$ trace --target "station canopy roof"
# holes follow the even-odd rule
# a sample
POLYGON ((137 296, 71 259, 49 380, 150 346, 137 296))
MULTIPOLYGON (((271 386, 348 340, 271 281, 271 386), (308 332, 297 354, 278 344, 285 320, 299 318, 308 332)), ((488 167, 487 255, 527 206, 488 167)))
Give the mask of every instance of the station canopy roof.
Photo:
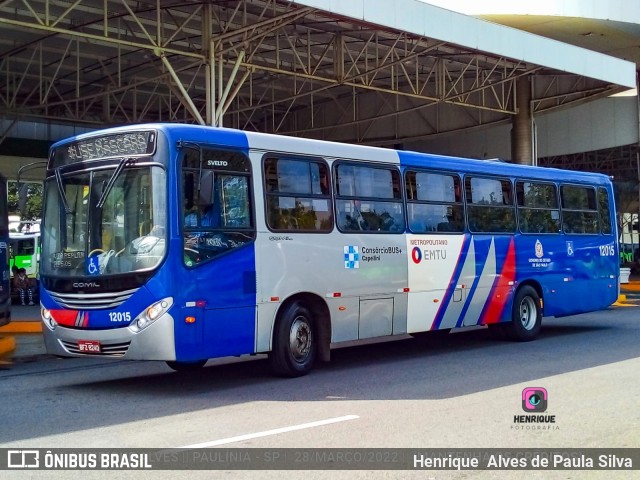
POLYGON ((387 146, 459 130, 507 122, 515 115, 520 77, 528 77, 534 113, 561 108, 635 87, 635 64, 623 60, 455 13, 415 0, 310 0, 146 1, 84 0, 0 0, 0 104, 7 127, 0 134, 0 141, 11 134, 11 125, 21 121, 39 121, 92 128, 133 123, 162 121, 213 124, 257 131, 387 146))

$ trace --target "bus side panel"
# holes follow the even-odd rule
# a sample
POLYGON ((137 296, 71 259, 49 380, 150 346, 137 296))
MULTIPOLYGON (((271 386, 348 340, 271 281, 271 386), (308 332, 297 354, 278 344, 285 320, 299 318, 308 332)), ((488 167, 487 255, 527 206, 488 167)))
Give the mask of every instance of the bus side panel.
POLYGON ((175 327, 176 349, 176 359, 181 360, 193 360, 254 353, 255 335, 256 299, 255 246, 251 244, 233 251, 228 254, 190 270, 181 267, 186 274, 183 283, 177 285, 184 300, 183 317, 177 318, 175 327), (186 316, 196 317, 193 325, 185 321, 186 316), (194 324, 202 322, 199 328, 194 324))
POLYGON ((456 324, 463 310, 467 297, 463 278, 475 277, 475 270, 470 263, 474 258, 473 248, 470 249, 470 237, 466 235, 407 235, 408 285, 410 289, 408 296, 408 319, 407 330, 411 333, 444 328, 450 328, 456 324))
POLYGON ((515 250, 511 236, 502 236, 481 235, 472 236, 468 235, 462 236, 408 236, 408 245, 410 250, 409 277, 411 289, 409 296, 409 332, 415 332, 499 322, 503 318, 510 302, 515 274, 515 250), (440 252, 434 249, 433 245, 439 245, 440 252), (427 247, 416 247, 420 244, 427 247))
POLYGON ((464 294, 464 304, 457 317, 450 314, 448 309, 443 320, 437 319, 442 328, 447 328, 479 325, 498 322, 502 319, 511 299, 512 287, 515 276, 515 252, 512 237, 503 235, 476 235, 470 238, 470 248, 461 275, 458 280, 464 294))
POLYGON ((516 263, 515 240, 512 236, 506 237, 502 236, 494 238, 496 255, 496 264, 495 277, 490 290, 478 322, 480 325, 496 323, 511 319, 511 308, 509 308, 512 304, 516 274, 516 263))
POLYGON ((617 258, 612 236, 592 235, 564 235, 550 236, 520 235, 516 241, 518 256, 518 282, 533 280, 541 285, 544 303, 544 316, 563 316, 602 309, 612 304, 617 298, 617 258))
POLYGON ((468 299, 458 321, 454 326, 457 327, 475 325, 479 322, 481 313, 487 301, 494 281, 497 275, 497 266, 498 262, 495 241, 498 237, 494 237, 487 235, 476 235, 472 237, 475 255, 475 274, 473 278, 462 278, 464 284, 471 285, 468 294, 468 299))
POLYGON ((567 242, 572 241, 574 254, 569 257, 568 252, 561 258, 572 266, 565 269, 569 274, 563 284, 566 302, 562 302, 560 306, 560 313, 554 315, 559 316, 604 309, 617 300, 618 292, 618 280, 617 275, 618 255, 614 256, 615 250, 612 237, 608 245, 602 241, 608 237, 598 236, 580 236, 574 235, 565 237, 567 242))
MULTIPOLYGON (((358 324, 359 312, 358 296, 354 295, 359 283, 358 277, 359 269, 344 269, 344 246, 349 242, 340 234, 286 234, 260 233, 258 237, 258 252, 259 301, 263 304, 277 303, 279 308, 281 303, 291 296, 301 292, 309 292, 321 298, 328 304, 330 311, 339 313, 332 317, 332 341, 352 340, 358 338, 358 324), (341 312, 331 306, 336 302, 345 307, 341 312), (334 293, 339 293, 340 297, 333 297, 334 293)), ((270 349, 274 323, 277 318, 270 313, 259 318, 259 328, 258 351, 264 351, 270 349)), ((272 309, 262 308, 265 313, 272 309)), ((372 291, 378 292, 379 288, 372 291)))
MULTIPOLYGON (((348 235, 335 232, 328 234, 258 234, 258 274, 260 290, 258 298, 261 303, 282 302, 296 293, 308 292, 318 296, 326 303, 331 313, 331 342, 339 342, 406 332, 406 306, 407 268, 405 240, 404 235, 348 235), (378 312, 385 314, 367 316, 366 312, 378 312)), ((263 351, 270 347, 274 319, 270 309, 260 308, 258 350, 263 351)))

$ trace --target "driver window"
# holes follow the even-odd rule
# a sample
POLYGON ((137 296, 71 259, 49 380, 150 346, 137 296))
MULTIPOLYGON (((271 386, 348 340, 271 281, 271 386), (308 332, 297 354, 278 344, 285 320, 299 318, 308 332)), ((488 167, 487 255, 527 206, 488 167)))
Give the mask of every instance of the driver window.
POLYGON ((255 234, 251 212, 250 163, 243 153, 232 151, 186 148, 182 158, 182 178, 183 210, 182 220, 184 236, 184 264, 190 267, 242 246, 254 240, 255 234))

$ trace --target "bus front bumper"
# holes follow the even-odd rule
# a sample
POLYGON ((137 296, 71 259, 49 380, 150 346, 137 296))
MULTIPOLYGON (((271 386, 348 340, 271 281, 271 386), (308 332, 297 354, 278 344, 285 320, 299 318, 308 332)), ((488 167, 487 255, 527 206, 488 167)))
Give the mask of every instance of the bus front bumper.
POLYGON ((143 330, 138 331, 130 327, 98 330, 80 329, 73 329, 58 325, 53 329, 44 321, 43 334, 47 353, 65 357, 93 357, 135 360, 153 360, 172 361, 176 360, 174 334, 174 320, 171 315, 165 314, 143 330))

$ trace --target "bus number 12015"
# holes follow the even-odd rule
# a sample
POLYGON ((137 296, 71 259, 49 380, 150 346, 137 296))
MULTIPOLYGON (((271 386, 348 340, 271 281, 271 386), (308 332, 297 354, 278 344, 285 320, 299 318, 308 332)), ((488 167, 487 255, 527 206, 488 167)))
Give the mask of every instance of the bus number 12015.
POLYGON ((615 256, 615 248, 613 244, 608 244, 610 245, 603 245, 599 246, 600 252, 600 256, 615 256))
POLYGON ((112 322, 130 322, 131 320, 131 316, 130 312, 110 312, 109 315, 109 320, 112 322))

